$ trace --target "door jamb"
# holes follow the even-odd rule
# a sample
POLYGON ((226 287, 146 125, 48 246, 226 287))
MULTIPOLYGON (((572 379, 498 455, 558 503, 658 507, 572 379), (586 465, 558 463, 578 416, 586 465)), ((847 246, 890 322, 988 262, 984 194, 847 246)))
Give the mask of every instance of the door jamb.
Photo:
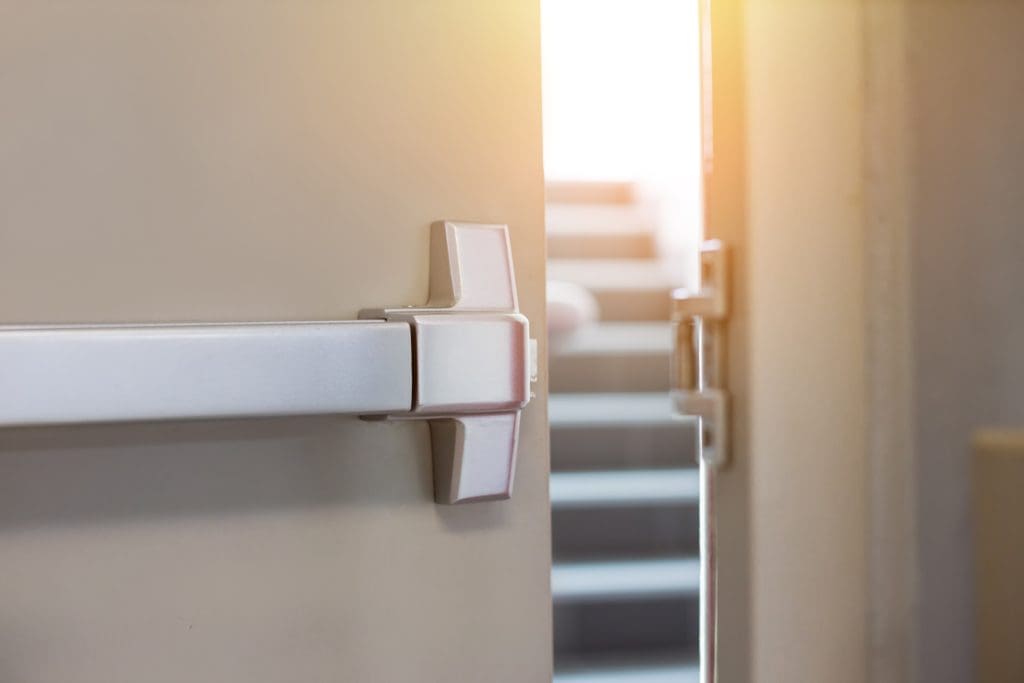
MULTIPOLYGON (((916 461, 913 424, 913 370, 911 310, 909 148, 912 138, 908 124, 906 0, 889 3, 863 2, 863 133, 864 325, 866 387, 864 433, 867 485, 866 513, 867 592, 865 668, 872 683, 902 683, 915 680, 918 625, 916 615, 918 560, 916 508, 916 461)), ((730 234, 742 238, 747 223, 746 76, 744 72, 748 5, 744 0, 701 0, 705 162, 705 222, 714 226, 714 237, 730 240, 730 234)), ((754 680, 750 616, 741 613, 751 607, 749 553, 733 547, 737 566, 721 581, 726 588, 720 636, 730 640, 728 665, 733 675, 722 680, 754 680)), ((731 355, 736 361, 728 380, 730 390, 738 395, 737 408, 742 412, 747 391, 743 356, 731 355)), ((745 243, 738 239, 735 289, 745 291, 745 243)), ((734 415, 736 450, 746 451, 749 436, 742 427, 746 416, 734 415)), ((749 471, 741 460, 729 474, 735 486, 750 488, 749 471)), ((738 519, 729 522, 745 536, 737 546, 750 541, 749 518, 744 526, 738 519)), ((732 344, 747 331, 732 330, 732 344)), ((748 503, 739 515, 753 513, 748 503)))

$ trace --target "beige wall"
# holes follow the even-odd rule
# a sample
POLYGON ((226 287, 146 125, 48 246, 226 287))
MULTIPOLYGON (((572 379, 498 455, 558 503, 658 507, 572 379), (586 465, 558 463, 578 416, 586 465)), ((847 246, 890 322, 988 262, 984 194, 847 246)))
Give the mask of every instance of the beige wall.
POLYGON ((737 306, 731 329, 730 386, 736 395, 735 431, 739 461, 721 482, 724 597, 723 670, 745 678, 748 658, 754 680, 851 680, 954 682, 971 681, 974 646, 968 463, 971 431, 983 426, 1018 427, 1024 422, 1024 325, 1020 314, 1024 279, 1023 193, 1024 127, 1024 4, 1001 0, 783 2, 718 0, 711 2, 715 51, 714 169, 709 177, 708 233, 732 240, 738 261, 737 306))
MULTIPOLYGON (((426 297, 428 224, 439 217, 510 223, 523 308, 543 340, 543 232, 537 7, 515 1, 137 2, 44 3, 28 1, 0 3, 0 322, 350 319, 361 307, 423 303, 426 297)), ((550 681, 551 655, 545 390, 525 414, 514 500, 455 508, 434 506, 426 426, 323 418, 12 430, 0 434, 0 681, 220 681, 550 681)))
POLYGON ((1024 163, 1024 4, 999 0, 908 3, 908 49, 911 145, 912 251, 918 489, 920 610, 919 681, 930 683, 971 681, 974 646, 969 487, 970 434, 980 427, 1019 427, 1024 424, 1024 194, 1021 190, 1024 163))
MULTIPOLYGON (((1021 295, 1024 290, 1024 196, 1019 190, 1024 143, 1019 122, 1024 119, 1024 5, 1002 0, 874 3, 860 3, 867 19, 862 42, 866 60, 865 141, 867 292, 868 374, 871 469, 869 508, 871 643, 868 656, 872 680, 953 683, 974 680, 975 641, 969 461, 972 431, 982 427, 1019 428, 1024 422, 1021 295)), ((847 82, 841 64, 853 64, 838 27, 819 24, 815 33, 797 41, 809 60, 802 71, 813 73, 816 60, 826 64, 840 82, 847 82), (813 46, 827 37, 837 44, 813 59, 813 46)), ((807 91, 817 109, 843 122, 840 92, 821 83, 807 91)), ((808 2, 774 7, 774 20, 808 14, 808 2)), ((836 135, 837 160, 848 160, 842 148, 852 135, 836 135)), ((839 14, 841 2, 818 11, 839 14)))

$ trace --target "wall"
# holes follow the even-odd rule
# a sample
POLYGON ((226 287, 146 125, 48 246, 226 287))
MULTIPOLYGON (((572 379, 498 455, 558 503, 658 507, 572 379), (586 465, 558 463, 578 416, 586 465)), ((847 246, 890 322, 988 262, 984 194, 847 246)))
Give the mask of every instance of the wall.
MULTIPOLYGON (((752 546, 751 646, 755 680, 858 680, 957 683, 972 680, 973 630, 968 471, 971 433, 984 426, 1019 427, 1024 420, 1024 302, 1024 74, 1024 4, 1002 1, 773 3, 752 1, 711 3, 724 26, 743 26, 744 44, 715 51, 743 57, 743 67, 716 68, 716 127, 727 131, 729 163, 738 145, 749 157, 729 179, 746 182, 746 195, 723 179, 711 185, 709 231, 736 239, 749 282, 741 282, 730 368, 751 380, 737 399, 737 443, 749 443, 752 546), (745 326, 745 290, 750 298, 750 329, 745 326), (782 327, 790 331, 785 342, 771 336, 782 327), (745 101, 746 128, 735 120, 745 101), (849 388, 841 398, 831 394, 837 385, 849 388), (747 202, 744 218, 730 213, 747 202)), ((725 568, 738 594, 744 587, 736 568, 725 568)), ((747 476, 740 463, 723 481, 747 476)), ((716 45, 732 39, 727 30, 717 32, 716 45)))
POLYGON ((915 367, 919 545, 918 681, 930 683, 960 683, 971 680, 972 638, 972 602, 968 471, 971 431, 982 426, 1019 426, 1024 423, 1024 191, 1024 68, 1024 5, 1012 2, 907 2, 911 152, 913 312, 915 367))

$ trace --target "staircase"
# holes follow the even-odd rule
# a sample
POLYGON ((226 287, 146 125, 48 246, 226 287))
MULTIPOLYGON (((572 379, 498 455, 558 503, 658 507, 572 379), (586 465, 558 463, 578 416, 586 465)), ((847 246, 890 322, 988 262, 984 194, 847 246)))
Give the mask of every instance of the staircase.
POLYGON ((671 289, 676 285, 657 256, 653 211, 638 200, 629 183, 562 183, 548 186, 549 279, 581 284, 593 294, 601 309, 600 321, 552 342, 550 365, 551 482, 556 683, 695 683, 698 621, 698 486, 694 449, 694 422, 673 415, 668 395, 671 332, 668 321, 671 289))

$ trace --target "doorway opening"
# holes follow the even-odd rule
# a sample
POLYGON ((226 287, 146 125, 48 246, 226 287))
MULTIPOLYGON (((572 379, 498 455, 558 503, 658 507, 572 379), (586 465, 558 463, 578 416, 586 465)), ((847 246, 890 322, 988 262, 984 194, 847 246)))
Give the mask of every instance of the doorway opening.
POLYGON ((646 683, 697 680, 699 579, 698 522, 699 489, 694 422, 674 416, 669 395, 672 336, 670 322, 671 290, 695 284, 698 244, 702 233, 699 3, 694 0, 542 0, 542 52, 550 345, 551 497, 552 505, 555 680, 559 683, 646 683))

